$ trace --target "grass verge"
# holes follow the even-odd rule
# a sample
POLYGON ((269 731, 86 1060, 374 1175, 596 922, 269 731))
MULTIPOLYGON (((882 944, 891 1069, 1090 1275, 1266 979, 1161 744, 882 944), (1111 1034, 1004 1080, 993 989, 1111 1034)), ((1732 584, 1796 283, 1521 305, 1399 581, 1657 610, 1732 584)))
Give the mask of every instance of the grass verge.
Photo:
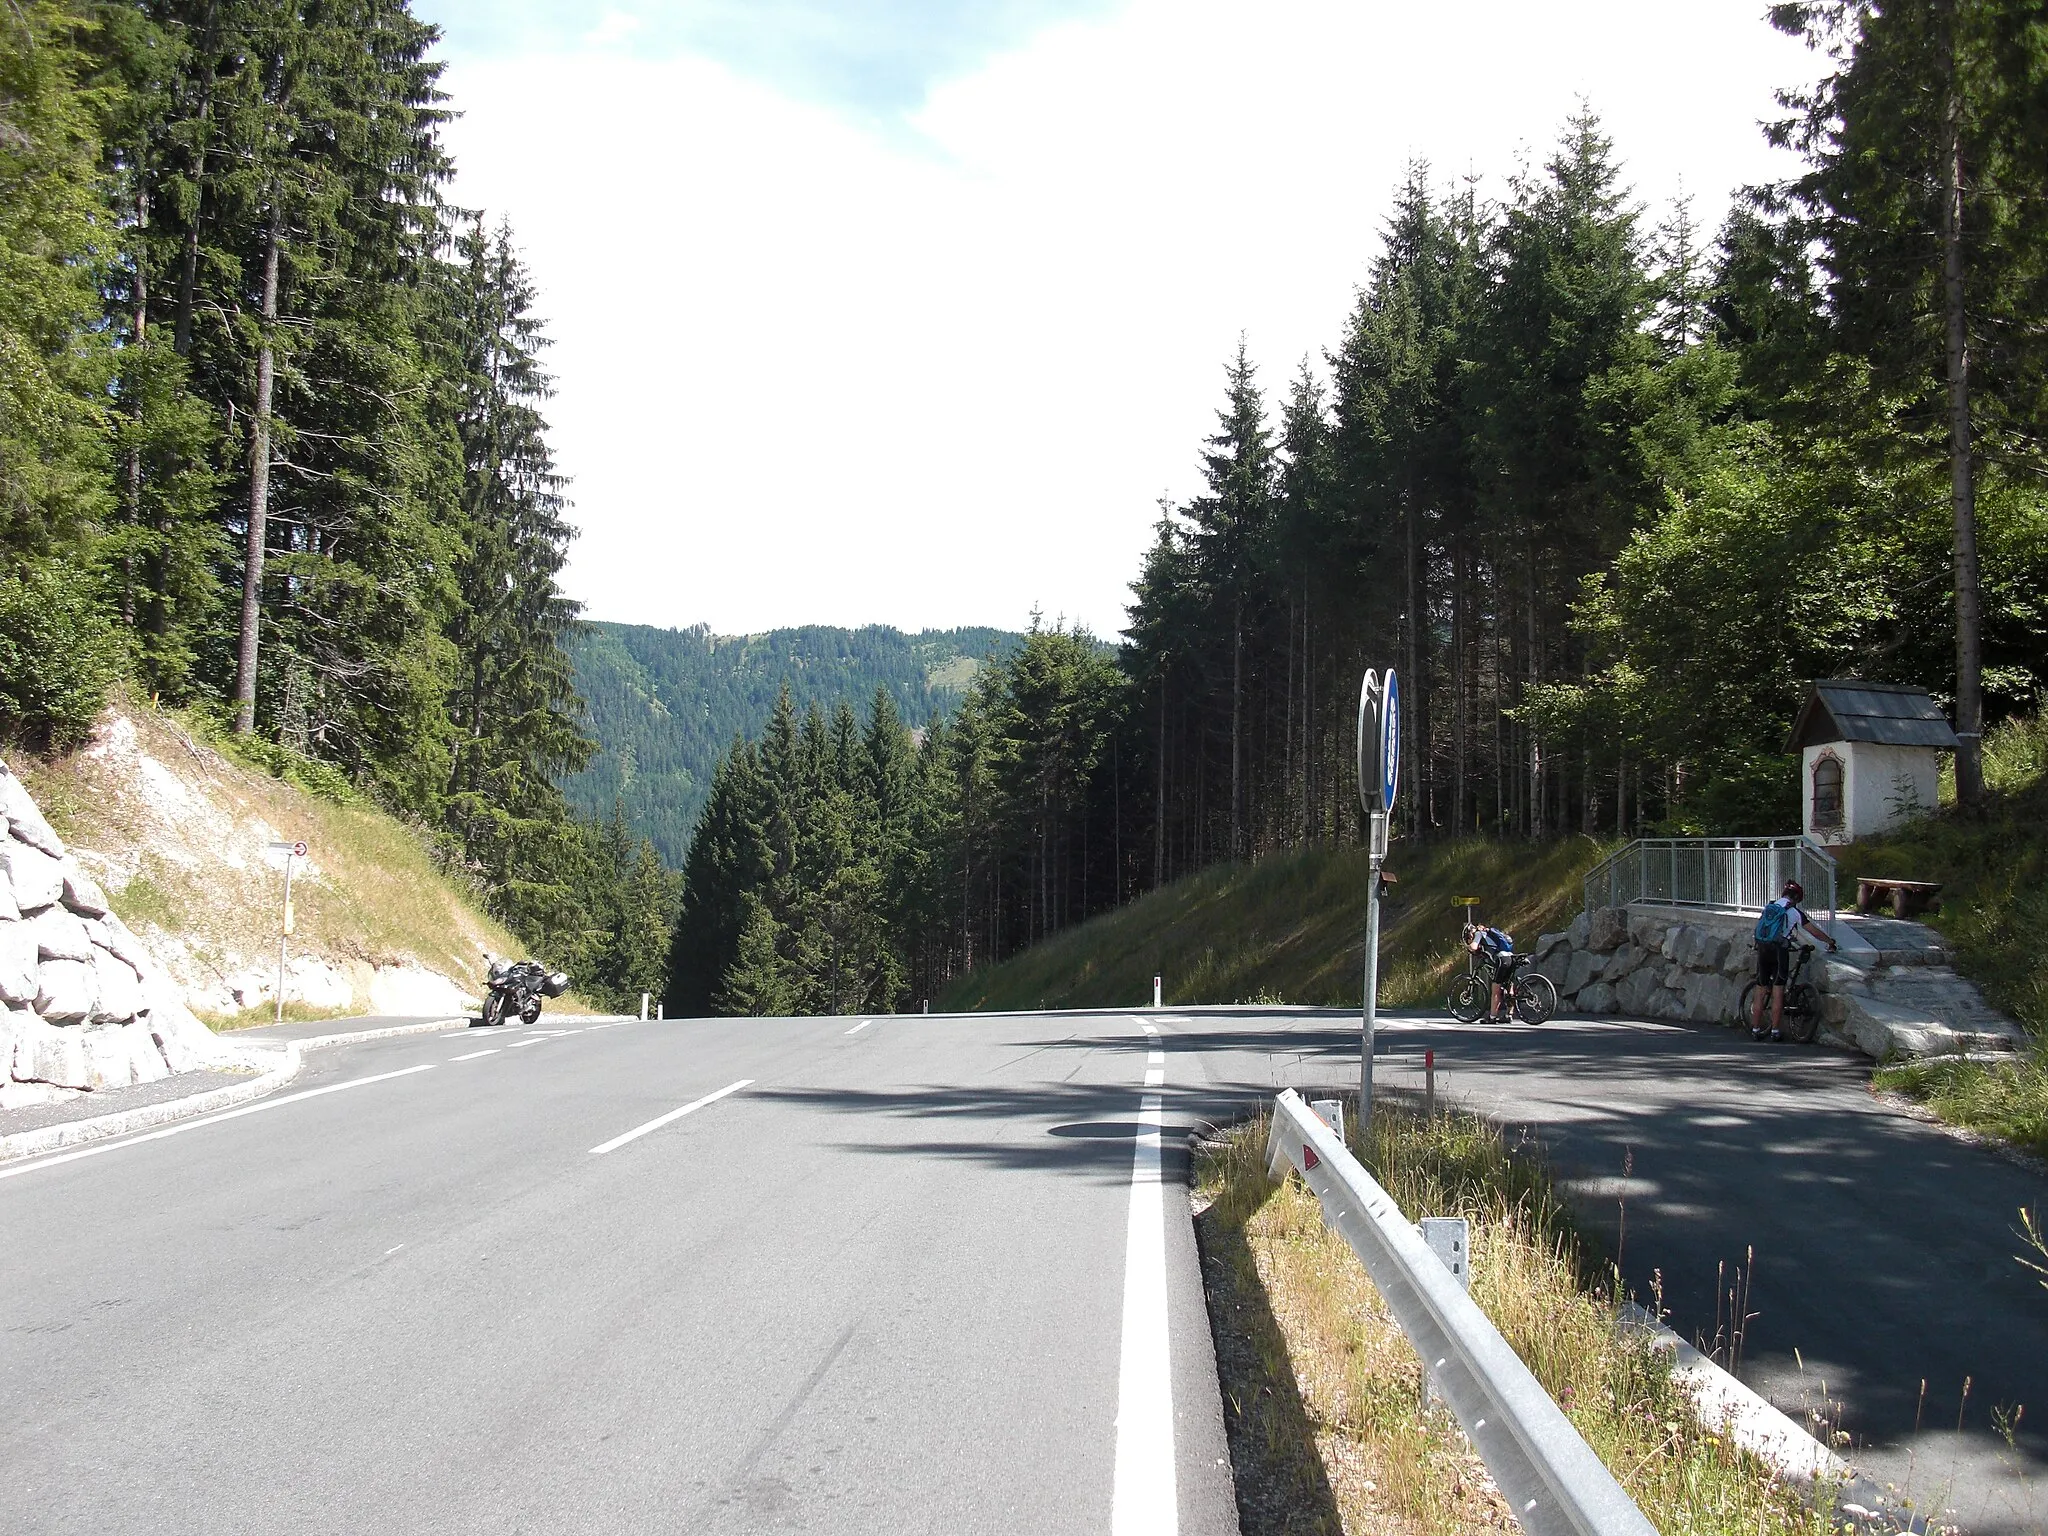
MULTIPOLYGON (((1353 1253, 1323 1222, 1317 1200, 1297 1178, 1272 1187, 1264 1175, 1264 1117, 1230 1132, 1198 1165, 1199 1231, 1244 1531, 1250 1536, 1320 1533, 1446 1533, 1516 1529, 1512 1515, 1445 1410, 1420 1408, 1420 1364, 1353 1253)), ((1662 1356, 1616 1329, 1614 1303, 1538 1158, 1477 1116, 1453 1111, 1427 1119, 1410 1107, 1376 1104, 1372 1142, 1360 1155, 1405 1212, 1464 1216, 1472 1223, 1472 1295, 1661 1532, 1822 1536, 1829 1518, 1764 1463, 1700 1421, 1662 1356)))
MULTIPOLYGON (((1160 889, 954 983, 934 1005, 946 1011, 1049 1007, 1141 1006, 1151 1001, 1151 977, 1162 975, 1166 1002, 1176 1004, 1264 1001, 1354 1007, 1361 983, 1367 853, 1361 848, 1318 848, 1244 864, 1218 866, 1160 889)), ((1454 896, 1477 896, 1486 920, 1507 927, 1525 940, 1566 925, 1582 904, 1582 876, 1608 849, 1590 838, 1538 845, 1467 839, 1445 844, 1397 844, 1386 866, 1396 882, 1383 905, 1380 998, 1388 1006, 1412 1006, 1440 999, 1461 959, 1454 896)))

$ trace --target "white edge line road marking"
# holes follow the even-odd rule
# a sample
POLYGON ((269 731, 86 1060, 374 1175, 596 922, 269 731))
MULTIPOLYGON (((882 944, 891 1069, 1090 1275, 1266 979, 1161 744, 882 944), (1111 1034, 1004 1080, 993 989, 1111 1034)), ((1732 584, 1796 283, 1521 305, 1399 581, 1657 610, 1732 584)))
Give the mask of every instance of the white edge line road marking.
POLYGON ((451 1062, 462 1062, 497 1053, 499 1048, 488 1048, 448 1059, 451 1062))
MULTIPOLYGON (((1164 1242, 1164 1208, 1161 1175, 1162 1098, 1155 1093, 1142 1097, 1134 1150, 1128 1224, 1112 1511, 1112 1536, 1177 1536, 1177 1489, 1164 1242)), ((1147 1072, 1146 1086, 1162 1087, 1163 1071, 1147 1072)))
POLYGON ((543 1036, 521 1040, 508 1045, 505 1049, 516 1049, 541 1043, 547 1043, 552 1037, 543 1036))
POLYGON ((857 1024, 844 1033, 850 1036, 857 1033, 864 1029, 875 1021, 871 1018, 857 1024))
POLYGON ((111 1141, 44 1158, 19 1166, 0 1169, 0 1180, 86 1157, 172 1136, 194 1129, 345 1090, 402 1077, 433 1069, 436 1064, 427 1063, 390 1072, 359 1078, 263 1100, 218 1114, 184 1122, 122 1140, 111 1141))
POLYGON ((694 1111, 751 1085, 754 1080, 743 1079, 664 1114, 590 1150, 591 1155, 603 1155, 694 1111))

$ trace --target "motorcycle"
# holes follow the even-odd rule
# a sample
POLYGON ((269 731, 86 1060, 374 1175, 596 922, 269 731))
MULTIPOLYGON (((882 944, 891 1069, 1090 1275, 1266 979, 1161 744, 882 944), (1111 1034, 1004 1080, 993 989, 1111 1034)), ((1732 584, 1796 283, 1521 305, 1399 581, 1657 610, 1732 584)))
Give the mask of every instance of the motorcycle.
POLYGON ((494 960, 489 968, 482 1014, 482 1025, 493 1026, 503 1023, 508 1013, 516 1013, 522 1022, 531 1025, 541 1016, 543 998, 558 998, 569 986, 567 973, 548 971, 538 963, 530 960, 516 961, 494 960))

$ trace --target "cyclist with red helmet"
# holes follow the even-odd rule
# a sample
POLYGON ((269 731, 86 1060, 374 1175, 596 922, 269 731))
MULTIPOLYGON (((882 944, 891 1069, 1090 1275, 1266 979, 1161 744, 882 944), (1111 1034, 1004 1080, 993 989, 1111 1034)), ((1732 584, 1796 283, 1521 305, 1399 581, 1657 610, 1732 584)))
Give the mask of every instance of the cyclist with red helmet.
POLYGON ((1817 926, 1799 906, 1805 894, 1799 881, 1789 879, 1783 884, 1781 896, 1765 906, 1754 929, 1758 984, 1749 1027, 1752 1040, 1782 1041, 1782 1020, 1785 992, 1790 970, 1790 941, 1795 933, 1803 931, 1827 945, 1831 953, 1840 947, 1826 932, 1817 926), (1771 1022, 1767 1032, 1763 1020, 1767 998, 1771 1022))

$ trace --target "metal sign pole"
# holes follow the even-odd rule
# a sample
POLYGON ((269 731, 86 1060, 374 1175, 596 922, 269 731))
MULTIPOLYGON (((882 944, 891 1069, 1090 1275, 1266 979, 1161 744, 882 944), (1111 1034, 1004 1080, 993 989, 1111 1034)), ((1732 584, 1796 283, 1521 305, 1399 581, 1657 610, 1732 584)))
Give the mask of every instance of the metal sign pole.
POLYGON ((1358 726, 1359 796, 1369 833, 1369 866, 1361 1032, 1360 1097, 1358 1115, 1360 1143, 1363 1147, 1371 1129, 1373 1070, 1376 1043, 1378 950, 1382 869, 1388 849, 1391 811, 1397 793, 1400 749, 1398 679, 1391 667, 1382 678, 1369 668, 1362 682, 1358 726))
POLYGON ((1377 982, 1379 928, 1379 894, 1382 860, 1382 815, 1375 814, 1370 817, 1373 855, 1370 859, 1366 922, 1366 946, 1363 988, 1360 1095, 1358 1116, 1360 1145, 1364 1147, 1371 1128, 1374 1057, 1376 1041, 1377 982))
POLYGON ((291 890, 296 850, 286 852, 283 906, 280 923, 280 943, 275 1021, 281 1023, 285 997, 287 944, 292 926, 291 890))
POLYGON ((280 922, 280 938, 275 1020, 281 1024, 285 995, 287 950, 288 940, 295 928, 292 900, 292 884, 295 860, 308 857, 309 850, 306 841, 278 842, 268 844, 269 852, 284 855, 283 903, 280 922))

